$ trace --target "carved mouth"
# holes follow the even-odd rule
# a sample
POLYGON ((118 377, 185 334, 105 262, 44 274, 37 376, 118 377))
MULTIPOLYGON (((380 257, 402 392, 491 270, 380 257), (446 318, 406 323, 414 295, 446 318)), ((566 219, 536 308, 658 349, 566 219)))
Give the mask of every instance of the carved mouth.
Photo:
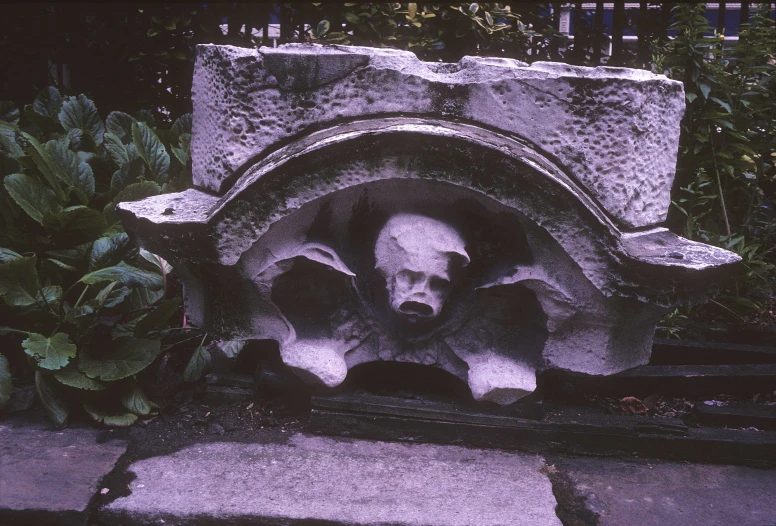
POLYGON ((434 317, 434 312, 432 307, 423 303, 412 301, 404 301, 399 308, 400 314, 408 321, 411 323, 415 323, 428 320, 434 317))

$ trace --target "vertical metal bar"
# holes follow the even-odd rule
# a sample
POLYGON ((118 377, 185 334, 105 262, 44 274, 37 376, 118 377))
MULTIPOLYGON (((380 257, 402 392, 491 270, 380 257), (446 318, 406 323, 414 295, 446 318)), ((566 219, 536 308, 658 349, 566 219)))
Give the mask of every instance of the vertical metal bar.
POLYGON ((573 37, 573 51, 574 63, 580 65, 584 63, 585 56, 584 45, 582 35, 583 31, 581 30, 583 14, 583 6, 582 2, 577 2, 574 6, 572 11, 573 37))
POLYGON ((662 36, 666 39, 668 38, 668 28, 671 24, 671 20, 672 16, 671 12, 674 5, 674 2, 666 2, 660 4, 662 24, 664 32, 666 33, 662 36))
POLYGON ((262 45, 267 46, 271 44, 269 34, 270 14, 271 6, 270 4, 262 3, 261 5, 263 6, 262 11, 263 20, 262 25, 263 36, 262 41, 262 45))
MULTIPOLYGON (((560 27, 561 3, 551 3, 552 19, 552 26, 555 31, 559 31, 560 27)), ((559 44, 557 36, 553 35, 551 38, 549 49, 550 59, 556 59, 557 55, 559 51, 559 44)))
POLYGON ((289 10, 282 2, 279 6, 279 33, 278 44, 284 44, 290 42, 293 30, 289 14, 289 10))
POLYGON ((640 2, 639 9, 639 13, 637 31, 637 51, 639 60, 645 63, 649 61, 649 46, 647 40, 647 23, 649 15, 648 6, 648 2, 640 2))
POLYGON ((594 19, 594 26, 593 30, 594 34, 594 42, 591 60, 594 65, 599 65, 601 61, 601 48, 603 43, 602 40, 601 35, 603 24, 604 6, 604 2, 597 2, 594 19))
POLYGON ((724 34, 725 26, 726 6, 726 2, 720 0, 718 10, 718 15, 717 30, 719 34, 724 34))
POLYGON ((741 2, 740 13, 740 18, 739 33, 740 31, 740 25, 745 24, 749 22, 749 2, 741 2))
POLYGON ((623 37, 626 21, 625 4, 622 2, 615 2, 613 10, 612 43, 612 55, 611 59, 613 65, 621 65, 623 58, 624 51, 623 46, 623 37))

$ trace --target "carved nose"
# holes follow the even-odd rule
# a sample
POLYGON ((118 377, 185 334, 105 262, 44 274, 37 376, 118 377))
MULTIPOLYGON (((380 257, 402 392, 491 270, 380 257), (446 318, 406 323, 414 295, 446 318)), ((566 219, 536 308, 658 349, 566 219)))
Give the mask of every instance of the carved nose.
POLYGON ((399 311, 404 314, 409 314, 421 317, 431 317, 433 314, 433 308, 426 304, 414 301, 405 301, 400 305, 399 311))

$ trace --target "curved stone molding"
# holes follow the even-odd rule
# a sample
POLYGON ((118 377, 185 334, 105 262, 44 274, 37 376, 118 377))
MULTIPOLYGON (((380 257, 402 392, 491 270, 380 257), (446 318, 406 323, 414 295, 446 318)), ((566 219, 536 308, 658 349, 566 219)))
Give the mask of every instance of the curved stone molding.
POLYGON ((279 145, 320 126, 327 127, 347 119, 398 115, 441 116, 450 120, 463 120, 524 138, 559 161, 615 219, 627 227, 643 227, 665 221, 678 150, 679 125, 685 106, 682 83, 646 71, 606 67, 589 68, 540 62, 529 65, 512 59, 465 57, 457 64, 421 63, 413 53, 395 50, 309 44, 291 44, 274 48, 249 49, 210 45, 198 46, 193 95, 194 114, 192 148, 194 184, 202 189, 223 194, 239 177, 243 168, 255 155, 265 155, 279 145))
POLYGON ((709 280, 720 279, 739 258, 728 251, 683 239, 659 226, 631 230, 626 225, 651 226, 665 214, 673 171, 680 109, 668 116, 682 88, 650 73, 608 68, 577 68, 556 64, 524 65, 504 59, 465 59, 456 65, 427 65, 404 53, 369 49, 290 46, 258 53, 227 47, 201 46, 197 65, 193 161, 197 185, 221 192, 217 197, 198 188, 117 206, 127 231, 144 247, 165 257, 183 274, 187 314, 192 322, 227 339, 276 339, 284 362, 308 382, 333 387, 343 382, 350 367, 370 361, 407 361, 441 368, 468 382, 475 399, 508 405, 536 389, 536 370, 551 366, 593 374, 611 374, 648 362, 655 324, 672 305, 700 300, 709 293, 709 280), (604 135, 636 128, 640 152, 597 148, 602 134, 577 122, 583 113, 611 127, 604 135), (387 87, 423 97, 438 89, 437 107, 410 97, 405 111, 387 109, 387 87), (333 94, 346 86, 360 95, 336 107, 333 94), (536 90, 553 99, 536 112, 536 90), (477 106, 498 109, 499 120, 477 106), (569 90, 574 109, 559 96, 569 90), (613 107, 614 88, 625 92, 613 107), (639 165, 646 154, 655 162, 639 165), (572 124, 576 135, 563 136, 572 124))

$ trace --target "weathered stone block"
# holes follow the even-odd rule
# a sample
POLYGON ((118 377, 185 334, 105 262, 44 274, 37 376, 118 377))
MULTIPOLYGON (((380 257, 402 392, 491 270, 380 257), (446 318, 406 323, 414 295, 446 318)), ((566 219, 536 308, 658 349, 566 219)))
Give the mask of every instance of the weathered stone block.
POLYGON ((141 460, 128 467, 136 477, 130 484, 131 495, 116 500, 99 511, 102 523, 120 526, 159 524, 179 526, 217 524, 302 524, 385 525, 418 526, 432 524, 443 526, 561 525, 555 513, 556 502, 550 482, 542 472, 544 464, 541 458, 534 455, 421 444, 396 444, 357 440, 343 440, 295 435, 285 444, 260 444, 218 443, 193 446, 170 455, 141 460))
POLYGON ((128 232, 147 248, 168 258, 184 276, 187 314, 192 321, 225 338, 278 340, 283 361, 307 381, 336 387, 357 364, 378 360, 406 361, 439 367, 468 383, 476 399, 509 404, 535 389, 535 372, 541 367, 559 367, 591 374, 611 374, 648 362, 655 323, 674 305, 706 296, 709 280, 720 278, 739 257, 727 251, 683 239, 659 226, 669 206, 684 98, 681 84, 644 71, 537 63, 531 66, 505 59, 465 57, 457 64, 422 63, 411 54, 397 51, 310 45, 292 45, 256 51, 201 45, 195 74, 192 158, 196 189, 118 206, 128 232))
POLYGON ((290 43, 284 47, 253 50, 223 46, 199 46, 193 94, 194 111, 193 168, 195 186, 221 194, 239 177, 248 161, 313 128, 328 127, 348 119, 431 115, 477 123, 520 138, 555 158, 600 203, 606 212, 627 227, 643 227, 665 220, 677 156, 679 124, 684 111, 683 84, 646 71, 607 67, 589 68, 542 62, 529 65, 511 59, 466 57, 456 64, 421 63, 414 54, 405 51, 290 43))

